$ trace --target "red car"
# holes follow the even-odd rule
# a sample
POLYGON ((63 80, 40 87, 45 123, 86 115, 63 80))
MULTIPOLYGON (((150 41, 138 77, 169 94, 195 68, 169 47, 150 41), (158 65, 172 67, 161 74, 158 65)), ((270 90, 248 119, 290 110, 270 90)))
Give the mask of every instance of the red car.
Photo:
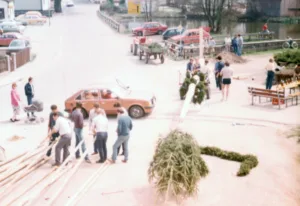
POLYGON ((4 33, 4 34, 0 36, 0 46, 3 46, 8 47, 10 45, 11 41, 15 40, 16 39, 27 39, 23 37, 24 36, 19 33, 11 32, 8 33, 4 33))
POLYGON ((142 25, 142 26, 132 29, 132 33, 135 35, 139 36, 143 36, 143 32, 146 35, 152 35, 156 34, 161 35, 168 27, 165 25, 161 24, 157 22, 147 22, 142 25))
MULTIPOLYGON (((186 30, 182 35, 178 35, 171 38, 169 39, 172 41, 178 44, 180 44, 181 41, 183 45, 184 44, 187 44, 185 45, 199 43, 199 29, 188 29, 190 30, 186 30)), ((209 34, 210 29, 206 27, 207 28, 203 28, 203 37, 205 38, 209 38, 210 36, 210 32, 209 34)))

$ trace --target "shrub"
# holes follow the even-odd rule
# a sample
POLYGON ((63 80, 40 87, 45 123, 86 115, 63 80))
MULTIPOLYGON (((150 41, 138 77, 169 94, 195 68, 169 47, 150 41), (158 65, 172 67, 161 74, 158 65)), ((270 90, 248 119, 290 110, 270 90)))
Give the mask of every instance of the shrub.
POLYGON ((234 152, 225 151, 220 149, 216 147, 200 147, 201 154, 213 156, 218 157, 222 159, 233 161, 241 162, 241 164, 238 173, 237 171, 237 176, 245 176, 250 173, 251 169, 256 167, 258 165, 258 161, 256 157, 252 155, 242 155, 238 153, 234 152))
POLYGON ((300 64, 300 50, 288 50, 280 53, 275 54, 274 57, 275 62, 279 65, 283 65, 281 64, 287 65, 287 68, 294 68, 296 64, 300 64))
POLYGON ((192 76, 189 71, 186 73, 186 77, 182 85, 179 90, 179 94, 181 99, 185 99, 185 97, 188 91, 189 85, 192 83, 196 83, 196 82, 193 77, 197 75, 199 76, 200 80, 196 87, 194 95, 192 101, 195 104, 201 104, 205 96, 205 91, 204 78, 205 78, 203 74, 201 73, 196 74, 192 76))

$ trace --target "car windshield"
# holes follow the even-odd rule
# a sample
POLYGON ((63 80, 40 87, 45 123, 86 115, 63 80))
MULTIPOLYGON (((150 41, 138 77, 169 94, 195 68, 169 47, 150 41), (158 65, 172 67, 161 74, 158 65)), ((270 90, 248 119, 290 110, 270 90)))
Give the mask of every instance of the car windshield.
POLYGON ((25 46, 24 41, 20 41, 19 40, 15 41, 12 41, 9 46, 10 47, 24 47, 25 46))

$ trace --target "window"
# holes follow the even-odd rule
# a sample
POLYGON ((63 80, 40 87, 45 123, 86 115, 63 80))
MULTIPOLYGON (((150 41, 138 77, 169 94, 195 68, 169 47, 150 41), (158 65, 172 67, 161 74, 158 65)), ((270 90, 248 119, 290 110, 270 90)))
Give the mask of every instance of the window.
POLYGON ((153 29, 154 28, 158 28, 160 25, 157 23, 153 23, 155 24, 152 24, 153 29))
POLYGON ((99 98, 99 94, 98 90, 93 89, 91 90, 86 90, 83 92, 82 99, 85 100, 98 100, 99 98))
POLYGON ((102 89, 104 90, 101 90, 101 95, 102 99, 117 99, 118 97, 115 93, 110 90, 106 89, 102 89))

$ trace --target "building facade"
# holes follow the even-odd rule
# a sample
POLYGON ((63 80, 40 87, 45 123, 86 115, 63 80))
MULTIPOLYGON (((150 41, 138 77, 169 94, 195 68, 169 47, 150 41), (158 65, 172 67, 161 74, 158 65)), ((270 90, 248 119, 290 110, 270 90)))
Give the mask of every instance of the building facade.
POLYGON ((50 13, 50 16, 52 12, 48 12, 51 10, 51 0, 14 0, 15 4, 15 12, 16 16, 26 13, 28 11, 38 11, 42 13, 43 15, 48 16, 50 13))
POLYGON ((264 15, 265 16, 277 17, 282 16, 299 16, 300 14, 300 0, 252 0, 247 2, 247 11, 248 13, 264 15))
POLYGON ((2 0, 0 0, 0 19, 4 19, 8 18, 8 1, 2 0))

